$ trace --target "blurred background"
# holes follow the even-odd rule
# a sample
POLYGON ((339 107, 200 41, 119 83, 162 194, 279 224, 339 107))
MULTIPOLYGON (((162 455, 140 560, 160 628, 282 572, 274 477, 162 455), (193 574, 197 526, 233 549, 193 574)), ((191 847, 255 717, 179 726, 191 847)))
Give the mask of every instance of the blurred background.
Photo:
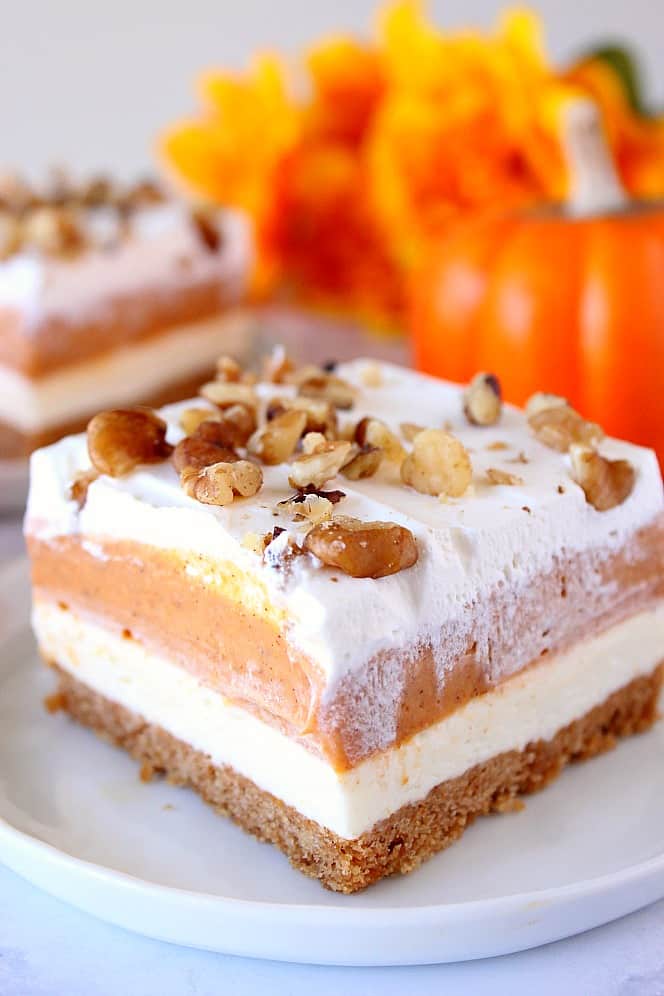
POLYGON ((103 379, 107 403, 160 403, 207 378, 219 353, 229 352, 248 363, 278 342, 301 361, 322 363, 371 353, 464 384, 482 370, 498 376, 504 399, 522 406, 537 390, 555 393, 609 434, 653 447, 664 465, 664 67, 664 3, 651 0, 541 0, 522 5, 496 0, 279 0, 92 3, 76 0, 45 4, 28 0, 5 9, 0 46, 0 390, 0 457, 14 459, 88 422, 103 379), (140 376, 121 349, 156 330, 161 334, 140 376), (57 329, 72 332, 68 353, 57 329))
MULTIPOLYGON (((240 67, 254 50, 270 46, 292 54, 325 32, 369 31, 377 5, 371 0, 337 0, 333 3, 307 0, 190 0, 186 3, 118 0, 104 5, 80 0, 60 0, 56 3, 25 0, 21 3, 4 4, 0 48, 0 111, 0 159, 36 173, 55 161, 74 164, 83 171, 99 168, 130 174, 150 164, 152 136, 163 126, 193 107, 192 82, 202 68, 212 66, 240 67)), ((617 39, 638 49, 649 101, 664 105, 664 62, 662 55, 664 4, 657 0, 542 0, 529 6, 543 17, 549 51, 555 62, 572 59, 590 44, 617 39)), ((491 28, 504 5, 494 0, 434 0, 428 5, 433 18, 445 28, 472 27, 491 28)))

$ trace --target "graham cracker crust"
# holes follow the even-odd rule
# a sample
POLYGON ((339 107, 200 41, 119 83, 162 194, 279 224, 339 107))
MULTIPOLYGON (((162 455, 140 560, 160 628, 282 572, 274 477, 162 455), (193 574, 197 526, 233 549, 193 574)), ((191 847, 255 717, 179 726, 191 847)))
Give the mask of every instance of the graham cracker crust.
POLYGON ((48 701, 49 709, 61 709, 141 762, 141 778, 148 779, 154 773, 165 774, 172 783, 190 786, 218 811, 261 840, 277 845, 295 868, 335 891, 352 894, 393 873, 406 874, 459 838, 478 815, 520 809, 518 796, 540 790, 558 776, 567 763, 588 759, 615 746, 617 739, 647 730, 656 721, 658 697, 664 676, 664 660, 651 674, 634 679, 581 718, 559 731, 553 739, 529 744, 524 750, 503 753, 432 789, 424 800, 404 807, 355 840, 346 840, 308 819, 229 767, 214 766, 209 757, 94 691, 54 664, 59 680, 58 690, 48 701))

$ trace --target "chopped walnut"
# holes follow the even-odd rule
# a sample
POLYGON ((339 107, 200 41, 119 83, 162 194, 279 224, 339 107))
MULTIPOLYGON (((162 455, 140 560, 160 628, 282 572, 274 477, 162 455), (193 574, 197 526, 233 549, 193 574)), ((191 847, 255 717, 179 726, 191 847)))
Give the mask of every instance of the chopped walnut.
POLYGON ((307 520, 315 525, 328 520, 333 516, 334 503, 322 494, 314 493, 300 495, 280 503, 281 507, 288 511, 297 519, 307 520))
POLYGON ((324 563, 356 578, 379 578, 396 573, 414 565, 418 558, 418 550, 414 536, 409 530, 395 523, 383 522, 363 522, 354 518, 342 516, 314 527, 307 535, 303 547, 324 563))
POLYGON ((183 410, 180 415, 179 422, 180 426, 187 435, 192 435, 202 423, 221 419, 221 412, 211 410, 207 408, 199 408, 194 407, 183 410))
POLYGON ((368 444, 360 448, 359 452, 347 463, 342 468, 342 475, 351 480, 357 480, 367 478, 373 476, 377 471, 382 461, 383 455, 383 450, 368 444))
POLYGON ((294 365, 282 345, 275 346, 270 355, 266 357, 263 363, 261 380, 265 382, 280 384, 284 383, 289 374, 293 373, 294 365))
POLYGON ((595 445, 603 439, 604 433, 599 425, 585 420, 579 413, 567 405, 563 404, 543 409, 528 418, 528 422, 537 439, 546 446, 560 452, 566 452, 572 444, 595 445))
POLYGON ((356 393, 354 388, 342 379, 335 375, 314 367, 305 367, 295 373, 291 380, 296 384, 299 396, 327 402, 337 409, 350 409, 354 405, 356 393))
POLYGON ((416 436, 426 428, 414 423, 406 422, 400 423, 400 432, 405 440, 412 443, 416 436))
POLYGON ((270 421, 287 410, 295 410, 304 412, 307 418, 305 432, 320 432, 329 440, 335 438, 337 431, 337 417, 335 409, 329 402, 310 399, 305 397, 287 398, 275 398, 266 406, 265 418, 270 421))
POLYGON ((83 507, 87 499, 88 488, 93 481, 97 479, 99 475, 97 471, 93 469, 77 472, 70 486, 70 497, 77 503, 79 508, 83 507))
POLYGON ((498 468, 487 468, 486 475, 489 483, 493 485, 500 485, 517 486, 524 485, 524 480, 519 476, 498 468))
POLYGON ((372 417, 365 417, 358 422, 354 434, 355 441, 361 446, 369 445, 382 450, 385 457, 388 461, 401 463, 405 456, 406 452, 399 439, 388 427, 383 421, 372 417))
POLYGON ((277 505, 287 507, 301 503, 310 495, 315 495, 325 498, 333 504, 337 504, 346 497, 345 491, 337 490, 329 490, 325 491, 312 485, 309 485, 304 488, 298 490, 295 494, 284 500, 279 502, 277 505))
POLYGON ((213 381, 202 385, 199 391, 200 395, 222 409, 238 404, 244 405, 250 409, 256 409, 258 404, 258 398, 252 386, 242 383, 219 381, 213 381))
POLYGON ((275 527, 271 533, 266 536, 267 543, 264 554, 264 561, 266 565, 274 570, 288 573, 291 569, 295 560, 305 553, 288 532, 281 527, 275 527))
POLYGON ((509 444, 502 441, 497 440, 487 445, 486 449, 490 451, 503 451, 509 449, 509 444))
POLYGON ((243 405, 238 404, 226 408, 219 412, 217 417, 202 421, 191 435, 232 449, 246 445, 249 438, 256 428, 256 420, 254 412, 243 405))
POLYGON ((300 438, 305 429, 307 417, 304 412, 293 409, 284 412, 271 420, 250 439, 248 448, 266 464, 273 465, 282 463, 290 458, 293 454, 300 438))
POLYGON ((104 411, 93 417, 87 427, 87 445, 92 464, 99 473, 115 477, 126 475, 140 464, 160 462, 167 459, 173 451, 173 447, 166 442, 167 425, 152 409, 137 407, 104 411))
POLYGON ((231 463, 220 462, 198 469, 188 467, 181 473, 181 483, 186 494, 202 503, 221 506, 230 504, 236 495, 249 498, 259 492, 263 482, 263 476, 259 467, 249 461, 239 460, 231 463))
POLYGON ((312 453, 299 455, 292 463, 289 478, 290 485, 295 488, 304 488, 311 485, 317 488, 321 487, 329 480, 335 477, 351 457, 353 450, 353 444, 347 441, 327 442, 312 453))
POLYGON ((486 426, 495 424, 500 417, 502 409, 502 398, 500 382, 493 373, 478 373, 472 380, 464 393, 463 404, 464 413, 469 422, 475 425, 486 426))
POLYGON ((528 417, 534 416, 552 408, 568 406, 567 398, 554 394, 545 392, 536 392, 527 401, 525 407, 525 412, 528 417))
POLYGON ((360 372, 360 377, 363 384, 368 387, 373 388, 382 387, 384 382, 382 369, 379 363, 373 362, 365 365, 360 372))
POLYGON ((48 255, 57 256, 72 255, 82 250, 85 245, 84 233, 74 213, 70 209, 45 206, 33 210, 25 220, 23 226, 23 242, 48 255))
POLYGON ((303 453, 310 454, 315 452, 326 444, 327 440, 324 434, 317 432, 307 432, 302 438, 301 444, 303 453))
POLYGON ((230 448, 245 445, 249 437, 255 429, 255 418, 253 413, 243 405, 235 405, 221 411, 213 411, 209 409, 195 408, 186 409, 180 416, 180 425, 189 435, 230 448))
POLYGON ((584 491, 588 503, 600 512, 608 510, 622 504, 631 493, 635 482, 635 472, 633 467, 626 459, 610 460, 602 456, 589 446, 575 444, 570 447, 570 455, 572 466, 572 478, 584 491))
MULTIPOLYGON (((238 457, 233 449, 209 439, 202 438, 198 433, 183 439, 177 444, 173 452, 172 460, 177 471, 181 474, 186 470, 199 470, 217 463, 231 463, 237 461, 238 457)), ((204 426, 209 426, 217 424, 210 422, 204 422, 197 432, 204 426)))
POLYGON ((406 457, 401 468, 402 480, 420 492, 426 494, 459 497, 467 490, 472 478, 472 468, 469 456, 465 448, 455 436, 442 430, 428 429, 418 435, 414 440, 412 453, 406 457))
POLYGON ((217 360, 216 367, 216 373, 215 380, 222 382, 235 383, 239 382, 242 376, 242 367, 231 357, 224 355, 217 360))
POLYGON ((260 556, 262 556, 268 543, 271 539, 270 534, 263 535, 253 532, 246 532, 241 541, 241 546, 246 549, 260 556))

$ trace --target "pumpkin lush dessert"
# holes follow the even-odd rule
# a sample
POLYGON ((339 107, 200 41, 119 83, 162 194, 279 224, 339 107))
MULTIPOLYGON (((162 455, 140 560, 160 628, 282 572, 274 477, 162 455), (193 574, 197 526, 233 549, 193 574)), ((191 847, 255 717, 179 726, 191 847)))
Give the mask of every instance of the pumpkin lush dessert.
POLYGON ((653 452, 610 439, 556 396, 535 395, 524 412, 502 405, 497 378, 481 373, 463 388, 389 365, 359 360, 336 369, 296 368, 279 351, 267 360, 258 380, 226 359, 198 398, 165 408, 110 410, 93 417, 86 432, 33 453, 26 530, 33 571, 35 631, 43 657, 56 671, 59 688, 49 702, 128 750, 144 767, 190 786, 252 833, 279 846, 297 868, 335 890, 353 892, 392 872, 408 872, 456 839, 478 814, 514 808, 517 795, 540 788, 570 760, 591 756, 654 722, 664 656, 664 516, 660 473, 653 452))
POLYGON ((243 293, 250 260, 250 240, 244 222, 231 213, 192 213, 148 182, 122 188, 102 178, 75 187, 63 176, 43 193, 12 177, 0 178, 0 458, 18 458, 70 431, 79 431, 101 405, 143 402, 161 404, 191 395, 211 373, 220 350, 243 351, 248 321, 236 307, 243 293))

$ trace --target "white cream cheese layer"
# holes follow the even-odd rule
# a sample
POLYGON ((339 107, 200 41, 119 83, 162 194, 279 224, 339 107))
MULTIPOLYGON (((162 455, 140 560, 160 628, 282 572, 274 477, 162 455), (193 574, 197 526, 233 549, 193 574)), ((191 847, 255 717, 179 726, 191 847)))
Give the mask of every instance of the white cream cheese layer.
POLYGON ((235 706, 165 658, 146 651, 138 642, 125 639, 48 602, 35 604, 33 622, 42 653, 91 688, 208 755, 215 764, 228 765, 305 816, 346 839, 354 839, 405 805, 422 800, 433 787, 505 751, 524 749, 529 742, 552 738, 557 731, 579 718, 637 676, 651 672, 664 655, 664 604, 639 614, 578 645, 565 654, 550 657, 462 707, 402 745, 385 750, 347 772, 337 773, 329 764, 242 709, 235 706))
POLYGON ((249 350, 252 323, 249 313, 238 308, 208 319, 172 326, 155 336, 119 348, 81 363, 68 365, 37 379, 32 379, 0 364, 0 420, 26 433, 33 433, 93 414, 103 408, 137 403, 171 384, 212 370, 219 355, 226 352, 240 357, 249 350))
MULTIPOLYGON (((323 670, 329 694, 349 672, 358 671, 381 651, 409 652, 429 641, 437 661, 442 625, 461 618, 470 605, 485 604, 497 589, 508 588, 518 608, 519 591, 555 566, 557 559, 585 551, 595 551, 600 558, 624 547, 640 527, 653 524, 663 509, 662 482, 653 452, 608 438, 600 444, 602 454, 628 459, 637 471, 634 491, 622 504, 606 512, 595 511, 571 477, 567 456, 541 445, 533 436, 522 412, 506 405, 499 423, 487 429, 469 425, 462 412, 462 388, 395 366, 359 360, 342 366, 338 373, 357 387, 357 403, 340 421, 354 422, 366 414, 381 418, 398 433, 401 421, 427 426, 449 425, 469 450, 473 466, 473 485, 462 498, 444 502, 402 485, 397 466, 384 463, 375 477, 355 482, 340 476, 325 486, 346 493, 337 511, 366 520, 398 521, 414 533, 420 556, 415 567, 378 580, 352 578, 324 567, 310 555, 296 558, 289 573, 276 570, 241 543, 247 533, 265 534, 278 524, 300 542, 308 525, 296 522, 278 503, 291 494, 288 464, 263 468, 265 485, 256 497, 221 508, 201 504, 185 496, 171 462, 143 468, 119 480, 101 476, 91 485, 82 511, 70 498, 70 485, 76 472, 89 467, 85 436, 71 437, 33 454, 26 531, 46 541, 60 535, 77 535, 98 544, 108 541, 132 541, 221 561, 232 561, 266 588, 277 607, 284 610, 289 620, 288 639, 323 670), (492 467, 517 473, 524 483, 517 486, 490 485, 485 472, 492 467), (380 375, 380 386, 366 386, 367 367, 380 375)), ((183 436, 178 417, 184 407, 206 404, 199 399, 163 409, 173 444, 183 436)), ((293 389, 268 383, 257 390, 267 400, 293 389)), ((599 573, 588 578, 588 585, 603 585, 599 573)), ((515 659, 504 664, 516 668, 526 664, 515 659)))

